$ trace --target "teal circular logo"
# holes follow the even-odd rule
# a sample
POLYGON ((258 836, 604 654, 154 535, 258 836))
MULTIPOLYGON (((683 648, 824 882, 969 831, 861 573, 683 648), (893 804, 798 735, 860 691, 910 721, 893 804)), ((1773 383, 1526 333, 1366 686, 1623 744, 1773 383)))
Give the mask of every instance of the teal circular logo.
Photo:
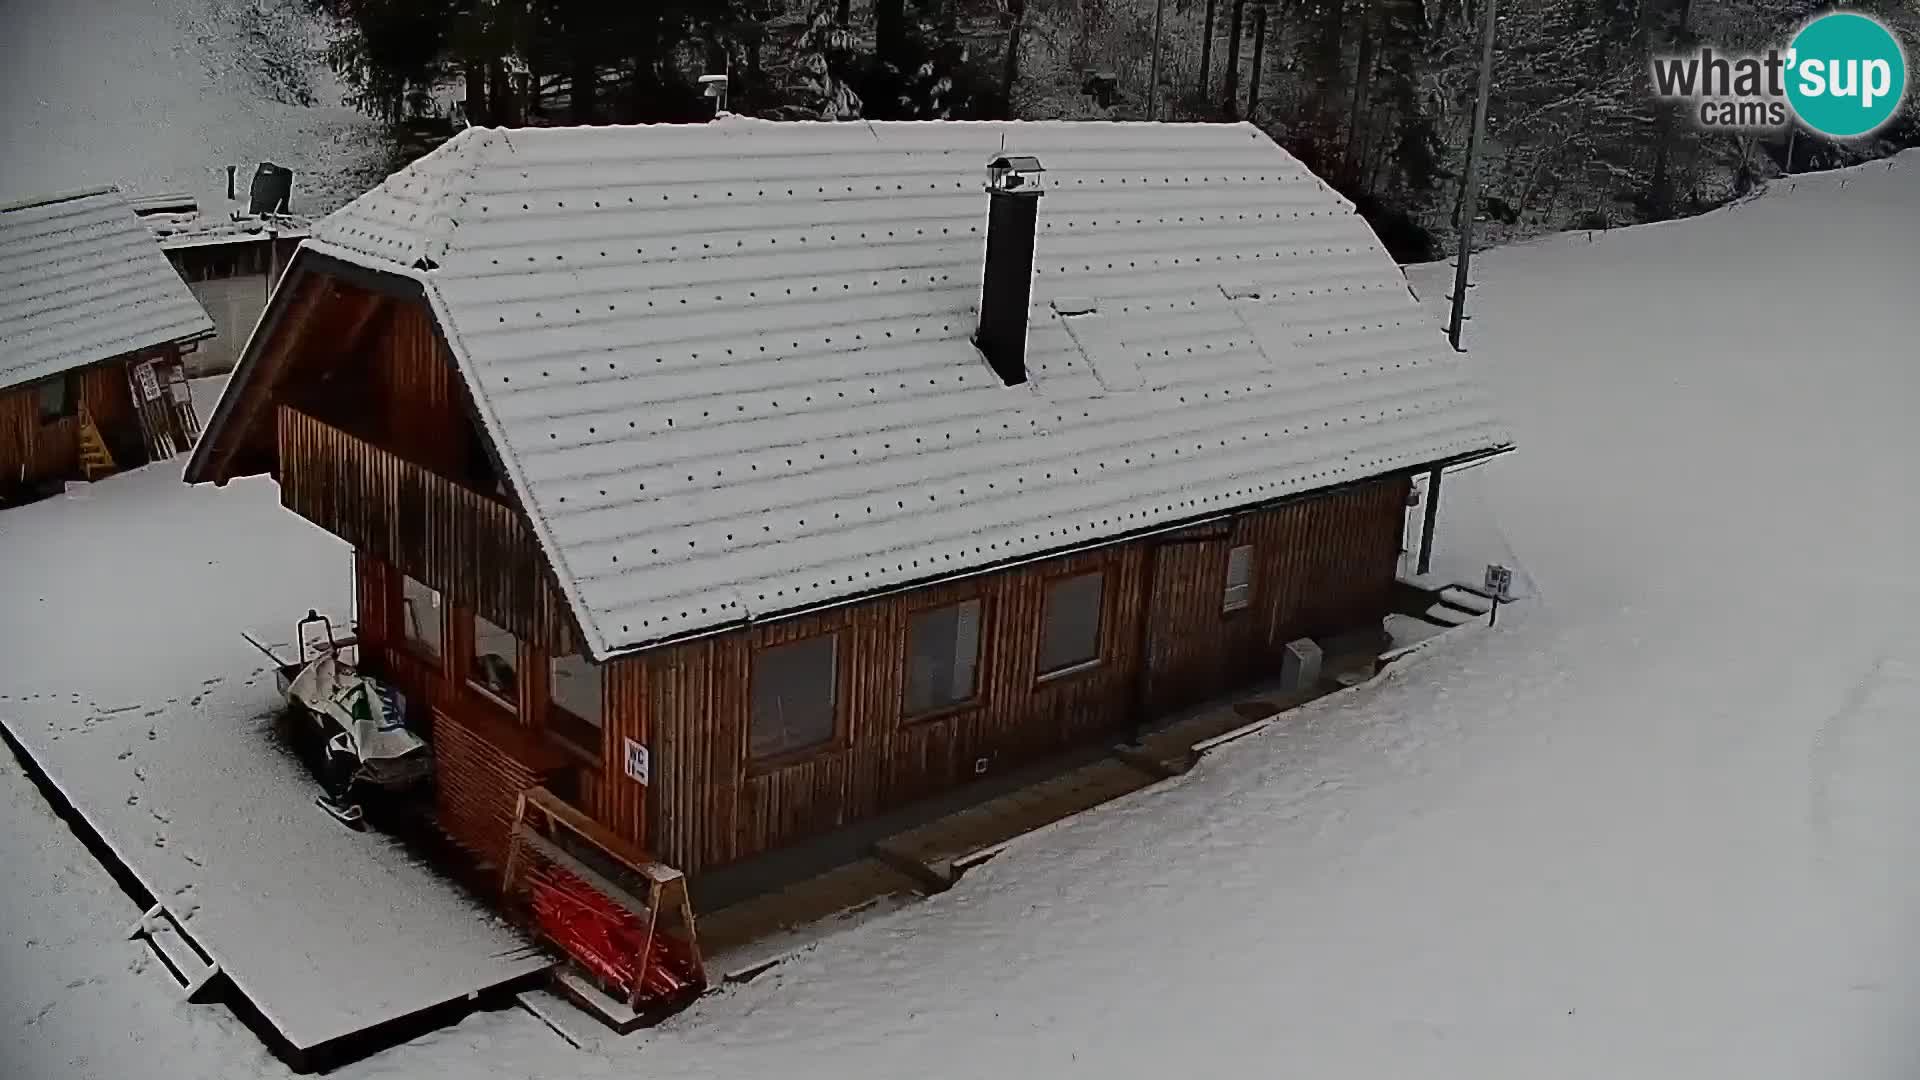
POLYGON ((1870 134, 1891 119, 1900 107, 1907 88, 1908 70, 1904 51, 1892 32, 1876 19, 1855 13, 1842 12, 1823 15, 1807 23, 1789 44, 1787 97, 1798 118, 1812 130, 1834 138, 1850 138, 1870 134))

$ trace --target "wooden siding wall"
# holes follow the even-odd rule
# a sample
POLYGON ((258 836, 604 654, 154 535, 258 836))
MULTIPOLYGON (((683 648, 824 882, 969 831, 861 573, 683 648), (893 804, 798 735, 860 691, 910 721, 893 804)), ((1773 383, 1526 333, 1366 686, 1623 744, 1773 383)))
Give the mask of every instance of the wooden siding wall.
POLYGON ((399 688, 407 698, 413 723, 426 722, 436 759, 435 805, 437 822, 454 841, 482 859, 497 862, 502 855, 517 795, 530 786, 553 785, 574 763, 529 727, 540 723, 547 694, 544 654, 535 646, 523 643, 518 657, 520 698, 511 712, 467 683, 466 661, 472 650, 471 610, 443 605, 440 659, 426 657, 399 634, 400 571, 367 552, 355 556, 356 606, 362 665, 399 688))
POLYGON ((365 340, 314 382, 290 388, 283 403, 357 436, 404 459, 471 488, 492 494, 497 486, 472 423, 465 390, 427 309, 417 303, 367 296, 375 311, 366 317, 365 340))
MULTIPOLYGON (((1400 550, 1407 481, 1372 485, 1237 518, 1223 539, 1205 543, 1162 543, 1151 559, 1155 571, 1149 632, 1152 660, 1146 691, 1148 710, 1159 715, 1201 702, 1273 670, 1274 661, 1287 643, 1301 637, 1317 637, 1364 625, 1385 613, 1400 550), (1253 546, 1251 601, 1242 611, 1223 612, 1224 589, 1229 551, 1240 544, 1253 546)), ((1223 532, 1209 525, 1172 539, 1223 532)))
POLYGON ((466 488, 353 435, 284 405, 277 412, 282 505, 352 544, 356 550, 439 590, 450 604, 479 613, 524 640, 554 652, 578 652, 570 614, 547 569, 535 539, 514 508, 466 488))
POLYGON ((607 752, 588 812, 673 865, 692 872, 719 866, 957 786, 973 778, 976 759, 987 758, 989 772, 1127 727, 1139 689, 1143 619, 1158 657, 1152 682, 1157 713, 1213 696, 1276 668, 1280 651, 1294 637, 1375 626, 1385 613, 1400 546, 1407 481, 1391 480, 1193 530, 1217 538, 1189 546, 1152 538, 650 651, 612 664, 607 675, 607 752), (747 760, 751 657, 755 649, 824 633, 838 633, 838 734, 830 749, 766 768, 747 760), (982 601, 978 694, 970 705, 916 720, 902 718, 908 621, 915 612, 972 599, 982 601), (1105 572, 1099 664, 1044 680, 1035 675, 1046 586, 1058 578, 1096 570, 1105 572), (1221 612, 1227 551, 1240 542, 1256 545, 1251 605, 1244 612, 1221 612), (627 736, 651 748, 651 790, 624 777, 618 748, 627 736))
POLYGON ((0 495, 54 481, 84 479, 79 464, 79 408, 89 411, 118 467, 129 468, 145 464, 147 457, 128 377, 128 364, 134 360, 178 355, 172 347, 106 361, 75 372, 78 394, 74 415, 46 423, 39 421, 38 382, 0 392, 0 495))

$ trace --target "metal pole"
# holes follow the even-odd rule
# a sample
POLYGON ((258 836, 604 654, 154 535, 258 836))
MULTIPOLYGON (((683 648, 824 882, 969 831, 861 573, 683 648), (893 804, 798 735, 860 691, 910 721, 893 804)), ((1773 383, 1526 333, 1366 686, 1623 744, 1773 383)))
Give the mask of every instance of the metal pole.
POLYGON ((1160 79, 1164 7, 1166 0, 1156 0, 1153 25, 1153 40, 1146 114, 1147 120, 1157 120, 1158 94, 1160 79))
POLYGON ((1437 520, 1441 480, 1441 470, 1437 468, 1430 473, 1425 496, 1425 501, 1421 548, 1417 568, 1418 575, 1425 575, 1430 571, 1437 520))
POLYGON ((1484 0, 1486 6, 1479 85, 1473 124, 1471 132, 1457 225, 1459 239, 1451 313, 1448 334, 1451 345, 1457 352, 1460 347, 1474 220, 1477 214, 1477 188, 1480 145, 1483 137, 1489 98, 1495 35, 1495 16, 1496 0, 1484 0))

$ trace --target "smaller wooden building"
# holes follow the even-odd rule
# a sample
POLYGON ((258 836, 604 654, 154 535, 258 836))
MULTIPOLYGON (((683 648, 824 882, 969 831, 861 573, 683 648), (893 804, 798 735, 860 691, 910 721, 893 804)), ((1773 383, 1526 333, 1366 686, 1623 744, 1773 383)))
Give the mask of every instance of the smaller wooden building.
POLYGON ((482 857, 500 862, 519 793, 541 786, 615 837, 691 874, 730 864, 1180 708, 1275 670, 1289 641, 1378 627, 1389 608, 1411 477, 1509 448, 1486 395, 1410 297, 1405 279, 1352 206, 1252 125, 1059 123, 779 124, 734 118, 707 125, 465 132, 314 227, 251 339, 185 478, 199 483, 270 471, 288 508, 353 545, 362 662, 406 691, 435 749, 439 823, 482 857))
POLYGON ((119 191, 107 188, 45 197, 0 207, 0 505, 54 489, 64 481, 88 479, 190 450, 199 433, 181 357, 215 331, 210 319, 119 191))
POLYGON ((150 196, 133 202, 136 211, 158 239, 160 246, 214 323, 216 332, 185 358, 189 377, 210 376, 230 371, 258 321, 271 292, 299 244, 308 234, 309 220, 296 214, 232 214, 223 218, 203 211, 192 195, 150 196))

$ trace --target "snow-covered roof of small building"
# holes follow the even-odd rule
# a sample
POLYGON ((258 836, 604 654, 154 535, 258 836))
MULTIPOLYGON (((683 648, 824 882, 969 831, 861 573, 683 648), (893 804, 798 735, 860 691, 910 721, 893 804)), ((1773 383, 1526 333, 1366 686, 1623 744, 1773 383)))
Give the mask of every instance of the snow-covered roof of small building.
POLYGON ((308 249, 419 281, 596 658, 695 631, 1073 547, 1400 470, 1496 451, 1509 442, 1486 397, 1412 297, 1403 275, 1350 204, 1252 125, 1038 122, 780 123, 730 117, 705 125, 468 131, 314 226, 308 249), (1044 162, 1025 385, 1003 386, 971 343, 981 289, 986 161, 1000 152, 1037 154, 1044 162))
POLYGON ((109 188, 0 205, 0 391, 140 349, 212 333, 209 317, 171 265, 151 233, 117 190, 109 188))

